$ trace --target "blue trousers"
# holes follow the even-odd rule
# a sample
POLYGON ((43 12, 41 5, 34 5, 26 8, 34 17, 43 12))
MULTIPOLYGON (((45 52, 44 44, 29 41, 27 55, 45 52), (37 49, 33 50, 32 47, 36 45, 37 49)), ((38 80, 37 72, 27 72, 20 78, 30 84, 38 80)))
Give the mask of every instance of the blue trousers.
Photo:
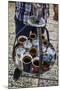
POLYGON ((31 30, 33 32, 37 33, 36 27, 28 26, 27 27, 23 29, 23 31, 20 30, 26 25, 22 21, 19 21, 19 20, 15 19, 16 37, 20 36, 20 35, 24 35, 28 37, 31 30), (21 31, 21 32, 20 31, 21 31), (20 32, 20 33, 19 32, 20 32), (18 34, 19 33, 19 34, 18 34))

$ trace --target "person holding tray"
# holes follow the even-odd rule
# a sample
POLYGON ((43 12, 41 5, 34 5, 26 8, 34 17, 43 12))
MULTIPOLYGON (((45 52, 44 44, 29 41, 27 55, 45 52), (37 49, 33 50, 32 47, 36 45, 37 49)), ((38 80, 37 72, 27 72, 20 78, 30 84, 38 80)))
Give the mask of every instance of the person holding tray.
MULTIPOLYGON (((33 32, 37 33, 37 28, 36 27, 33 27, 28 25, 27 21, 29 17, 34 14, 34 10, 33 9, 35 9, 35 12, 37 10, 38 6, 37 4, 34 4, 34 3, 28 3, 28 2, 17 2, 15 3, 15 18, 14 19, 15 19, 15 32, 16 32, 16 38, 18 38, 20 35, 24 35, 28 37, 31 30, 33 32), (22 30, 23 27, 25 27, 23 30, 22 30), (27 25, 27 27, 25 27, 27 25), (22 30, 22 31, 21 30, 22 30)), ((22 72, 21 72, 21 70, 19 70, 17 67, 14 72, 14 79, 17 80, 19 79, 19 77, 22 72)), ((46 13, 44 13, 44 10, 46 10, 46 7, 43 7, 43 6, 47 6, 42 4, 43 9, 42 12, 43 14, 41 14, 42 16, 41 17, 44 17, 46 15, 46 13)), ((42 33, 44 33, 44 29, 42 33)), ((47 18, 46 19, 47 19, 47 18)))

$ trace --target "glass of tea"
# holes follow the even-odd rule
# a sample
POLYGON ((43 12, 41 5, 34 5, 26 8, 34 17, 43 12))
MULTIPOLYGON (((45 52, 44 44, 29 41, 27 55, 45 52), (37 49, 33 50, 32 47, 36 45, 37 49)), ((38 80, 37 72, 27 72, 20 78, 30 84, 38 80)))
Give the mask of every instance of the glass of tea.
POLYGON ((32 56, 28 54, 27 54, 25 55, 24 55, 22 59, 23 63, 23 70, 26 72, 30 72, 31 71, 32 63, 32 56))
POLYGON ((50 62, 44 61, 43 60, 42 69, 44 71, 45 71, 49 70, 50 64, 50 62))
POLYGON ((29 36, 31 40, 34 40, 36 38, 36 34, 35 33, 31 31, 29 36))
POLYGON ((45 38, 44 34, 41 35, 42 40, 46 39, 45 38))
POLYGON ((45 40, 42 40, 42 44, 45 46, 49 45, 48 44, 48 40, 47 39, 43 39, 45 40))
POLYGON ((36 57, 33 59, 32 68, 32 72, 34 73, 38 73, 39 71, 39 59, 40 58, 36 57))
POLYGON ((24 46, 24 42, 28 39, 27 38, 26 36, 20 36, 18 39, 18 41, 20 45, 20 46, 24 46))
POLYGON ((29 50, 29 52, 33 58, 36 57, 37 53, 37 48, 33 47, 29 50))

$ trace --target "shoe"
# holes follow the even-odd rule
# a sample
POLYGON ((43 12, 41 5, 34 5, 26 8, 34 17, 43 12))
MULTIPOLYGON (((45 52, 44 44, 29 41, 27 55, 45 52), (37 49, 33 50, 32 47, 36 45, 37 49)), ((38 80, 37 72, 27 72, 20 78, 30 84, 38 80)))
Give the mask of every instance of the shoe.
POLYGON ((14 78, 14 80, 18 80, 22 72, 22 71, 17 68, 16 68, 14 72, 13 80, 14 78))

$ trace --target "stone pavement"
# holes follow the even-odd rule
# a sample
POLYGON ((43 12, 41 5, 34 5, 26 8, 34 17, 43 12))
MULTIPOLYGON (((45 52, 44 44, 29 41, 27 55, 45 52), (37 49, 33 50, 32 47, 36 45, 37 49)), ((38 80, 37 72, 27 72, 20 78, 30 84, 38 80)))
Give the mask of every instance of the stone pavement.
MULTIPOLYGON (((9 48, 8 57, 8 64, 9 62, 8 69, 9 74, 8 79, 8 87, 11 88, 22 88, 26 87, 25 88, 31 87, 35 87, 39 86, 37 85, 38 83, 38 79, 36 78, 20 77, 18 81, 14 81, 13 78, 14 68, 15 70, 14 64, 12 60, 12 50, 15 37, 15 24, 14 20, 15 8, 15 4, 13 3, 9 3, 8 12, 8 45, 9 43, 8 50, 9 48)), ((42 78, 55 79, 53 80, 57 79, 58 80, 58 70, 59 72, 58 63, 58 38, 59 34, 57 33, 59 33, 58 22, 54 21, 52 17, 53 17, 53 12, 52 5, 50 5, 50 17, 49 15, 47 26, 46 26, 49 31, 50 41, 54 47, 56 51, 57 55, 57 58, 53 66, 50 70, 45 73, 41 75, 41 79, 42 78)), ((45 80, 40 80, 40 85, 41 87, 46 86, 54 86, 58 85, 58 81, 45 80)))

